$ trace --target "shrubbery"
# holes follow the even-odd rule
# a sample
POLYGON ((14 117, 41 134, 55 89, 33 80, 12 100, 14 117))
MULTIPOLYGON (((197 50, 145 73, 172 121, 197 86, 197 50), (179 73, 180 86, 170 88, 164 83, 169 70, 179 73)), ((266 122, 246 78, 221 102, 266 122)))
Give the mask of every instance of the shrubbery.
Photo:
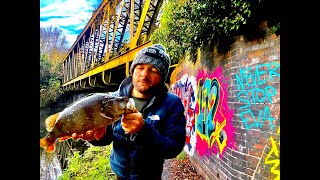
POLYGON ((67 52, 68 48, 65 45, 69 43, 66 40, 66 36, 63 34, 61 29, 50 27, 44 28, 40 28, 40 108, 48 107, 52 103, 56 101, 56 99, 63 93, 60 89, 61 83, 59 79, 63 79, 63 69, 62 71, 63 58, 67 52))
POLYGON ((250 29, 254 29, 254 31, 261 31, 260 23, 266 21, 271 32, 277 32, 280 28, 280 21, 278 15, 279 13, 277 8, 279 5, 277 1, 273 0, 234 0, 230 1, 220 0, 166 0, 163 5, 159 28, 155 30, 151 37, 152 43, 159 43, 164 45, 174 64, 181 60, 186 52, 194 53, 196 49, 205 46, 216 46, 220 52, 226 52, 232 42, 234 37, 238 35, 246 32, 250 29))
POLYGON ((41 54, 40 57, 40 108, 46 107, 49 103, 55 102, 58 97, 62 92, 60 89, 60 83, 58 73, 56 70, 52 70, 51 66, 52 66, 48 59, 45 55, 41 54))
POLYGON ((100 147, 96 146, 90 146, 82 155, 76 150, 69 158, 69 164, 67 168, 63 170, 63 174, 57 180, 68 180, 72 179, 83 180, 91 179, 98 180, 115 179, 115 176, 110 167, 110 151, 112 145, 107 145, 109 146, 104 146, 100 147))

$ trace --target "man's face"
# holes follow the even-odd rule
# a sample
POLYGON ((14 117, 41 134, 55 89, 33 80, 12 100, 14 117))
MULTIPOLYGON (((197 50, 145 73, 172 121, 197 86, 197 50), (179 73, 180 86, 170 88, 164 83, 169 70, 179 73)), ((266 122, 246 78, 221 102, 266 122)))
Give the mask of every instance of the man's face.
POLYGON ((146 64, 139 64, 135 66, 133 73, 133 83, 135 90, 142 94, 148 94, 152 93, 159 84, 161 81, 161 75, 159 71, 154 67, 152 65, 146 64))

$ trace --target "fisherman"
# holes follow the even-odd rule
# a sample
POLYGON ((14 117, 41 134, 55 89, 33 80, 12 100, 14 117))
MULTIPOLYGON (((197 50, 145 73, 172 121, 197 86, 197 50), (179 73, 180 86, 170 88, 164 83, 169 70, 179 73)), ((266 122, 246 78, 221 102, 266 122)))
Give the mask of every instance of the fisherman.
POLYGON ((110 165, 118 180, 137 179, 160 180, 162 175, 164 160, 174 158, 182 151, 185 144, 186 134, 186 120, 184 114, 184 107, 180 98, 169 92, 165 84, 168 74, 169 68, 171 61, 164 47, 158 43, 144 48, 138 52, 133 61, 130 68, 130 76, 124 79, 120 85, 118 90, 110 94, 117 96, 124 96, 133 98, 138 112, 130 113, 125 113, 119 120, 108 126, 106 132, 102 138, 98 140, 93 140, 89 142, 95 146, 104 146, 113 143, 110 158, 110 165))

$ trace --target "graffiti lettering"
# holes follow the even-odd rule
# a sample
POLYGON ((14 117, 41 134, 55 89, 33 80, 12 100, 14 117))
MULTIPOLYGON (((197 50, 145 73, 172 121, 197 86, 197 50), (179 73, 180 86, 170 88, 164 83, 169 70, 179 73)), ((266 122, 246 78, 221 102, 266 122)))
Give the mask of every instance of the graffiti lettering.
MULTIPOLYGON (((201 108, 199 110, 197 121, 197 128, 202 135, 205 135, 202 137, 209 139, 212 135, 214 131, 214 123, 213 119, 215 115, 219 100, 219 88, 217 80, 215 79, 212 80, 212 84, 210 79, 206 79, 204 83, 203 83, 203 87, 198 87, 199 92, 198 95, 198 101, 201 108)), ((199 85, 201 85, 202 84, 200 81, 199 85)))
POLYGON ((274 124, 273 126, 272 122, 274 119, 275 118, 271 117, 270 110, 268 106, 265 106, 264 109, 263 113, 262 110, 259 110, 259 113, 258 118, 255 117, 250 109, 239 113, 240 116, 247 130, 254 126, 257 127, 261 128, 264 123, 264 121, 269 120, 269 124, 270 124, 272 131, 274 128, 274 124), (251 119, 253 119, 253 122, 250 124, 249 124, 251 119))
POLYGON ((222 74, 222 69, 223 68, 219 67, 211 74, 205 71, 199 71, 197 77, 197 95, 195 113, 196 124, 197 142, 196 148, 200 156, 211 152, 216 153, 220 152, 222 154, 226 146, 234 149, 235 145, 233 138, 233 127, 231 122, 233 115, 233 111, 229 110, 227 102, 227 84, 225 83, 227 78, 224 78, 222 74), (217 145, 215 147, 215 141, 217 145))
POLYGON ((221 154, 222 152, 222 151, 226 145, 227 137, 224 137, 222 133, 223 133, 222 129, 226 126, 226 120, 224 120, 220 126, 220 123, 218 122, 216 122, 216 126, 214 134, 210 137, 210 143, 211 141, 210 145, 213 146, 213 144, 215 141, 215 139, 217 143, 221 154))
MULTIPOLYGON (((278 176, 274 179, 276 180, 280 180, 280 171, 281 170, 275 169, 279 167, 280 163, 279 151, 278 146, 280 146, 280 139, 278 143, 276 143, 272 137, 271 135, 270 137, 270 142, 271 140, 272 147, 265 160, 265 164, 273 164, 273 166, 271 168, 271 172, 277 175, 278 176), (271 155, 274 154, 275 158, 273 159, 271 159, 271 155)), ((278 135, 280 132, 280 127, 278 130, 278 135)))
POLYGON ((259 110, 259 113, 256 118, 255 116, 250 108, 253 105, 261 104, 262 103, 267 104, 265 103, 273 104, 273 97, 277 95, 277 90, 272 86, 268 85, 263 88, 259 88, 270 80, 274 80, 274 77, 280 77, 279 70, 280 65, 276 62, 266 63, 268 64, 257 65, 253 71, 251 66, 245 69, 240 69, 239 75, 236 73, 236 81, 238 90, 240 90, 237 95, 240 102, 241 103, 239 109, 241 111, 239 114, 247 130, 253 127, 262 127, 265 121, 269 120, 269 124, 272 130, 274 129, 273 120, 274 122, 275 118, 271 117, 270 108, 266 105, 263 110, 259 110), (254 72, 254 74, 251 73, 254 72))
POLYGON ((237 74, 236 73, 236 78, 237 86, 238 90, 243 90, 245 89, 244 85, 248 86, 249 87, 256 87, 254 86, 265 84, 268 80, 269 78, 272 82, 274 77, 275 76, 280 77, 280 74, 276 71, 279 69, 280 65, 279 63, 275 62, 270 62, 272 63, 258 65, 256 66, 255 73, 253 76, 251 72, 252 68, 253 67, 249 67, 245 69, 240 69, 240 71, 239 75, 237 74), (263 69, 267 69, 270 71, 268 72, 263 69))
POLYGON ((261 103, 265 102, 272 103, 272 97, 276 95, 276 90, 275 88, 271 86, 268 86, 263 89, 257 88, 256 88, 246 91, 240 91, 237 96, 241 103, 245 103, 245 105, 240 107, 240 109, 249 107, 252 104, 261 103))
POLYGON ((177 83, 171 86, 170 91, 180 97, 185 108, 185 115, 187 123, 186 124, 186 144, 185 149, 187 153, 191 156, 192 156, 194 151, 196 139, 195 134, 195 119, 194 115, 195 103, 195 87, 196 81, 194 76, 188 76, 186 73, 177 83))

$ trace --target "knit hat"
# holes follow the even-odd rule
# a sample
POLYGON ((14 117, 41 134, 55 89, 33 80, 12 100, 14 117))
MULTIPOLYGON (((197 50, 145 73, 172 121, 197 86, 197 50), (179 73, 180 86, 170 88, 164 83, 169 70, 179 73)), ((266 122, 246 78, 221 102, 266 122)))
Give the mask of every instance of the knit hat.
POLYGON ((148 47, 146 47, 140 50, 135 57, 131 65, 130 72, 132 76, 133 72, 133 71, 136 65, 141 64, 149 64, 156 68, 160 73, 162 77, 163 82, 165 81, 167 77, 170 64, 170 59, 164 47, 160 44, 155 44, 148 47))

